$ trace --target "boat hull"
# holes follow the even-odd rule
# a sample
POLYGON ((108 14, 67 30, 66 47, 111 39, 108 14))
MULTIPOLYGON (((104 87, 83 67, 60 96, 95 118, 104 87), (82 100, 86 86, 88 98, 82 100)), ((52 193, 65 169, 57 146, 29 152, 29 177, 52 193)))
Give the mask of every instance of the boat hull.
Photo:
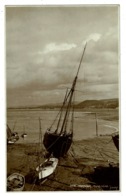
POLYGON ((27 136, 27 134, 22 134, 21 136, 22 138, 26 138, 27 136))
POLYGON ((116 135, 112 136, 113 141, 118 151, 119 151, 119 135, 116 135))
POLYGON ((72 134, 60 135, 54 133, 46 132, 44 136, 44 138, 43 143, 46 149, 50 154, 53 153, 53 156, 57 158, 62 157, 67 153, 71 145, 72 141, 72 134))
POLYGON ((17 132, 12 132, 8 125, 7 126, 7 144, 13 144, 20 139, 19 138, 19 137, 17 132))
POLYGON ((25 177, 23 175, 16 173, 14 173, 8 177, 7 180, 7 190, 10 191, 23 191, 25 183, 25 177))
POLYGON ((45 160, 45 162, 39 165, 36 169, 36 171, 37 171, 39 176, 39 180, 42 180, 46 178, 52 174, 53 174, 58 164, 58 159, 56 158, 52 158, 45 160))
POLYGON ((19 136, 15 136, 17 137, 13 136, 7 139, 7 144, 13 144, 19 140, 19 136))

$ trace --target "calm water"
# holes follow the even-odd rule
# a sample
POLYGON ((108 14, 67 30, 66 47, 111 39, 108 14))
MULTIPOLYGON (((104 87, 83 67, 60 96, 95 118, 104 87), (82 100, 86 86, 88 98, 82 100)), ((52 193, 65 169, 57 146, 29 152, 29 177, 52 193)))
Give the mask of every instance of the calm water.
MULTIPOLYGON (((14 109, 8 109, 7 114, 7 122, 11 130, 17 131, 19 135, 20 136, 24 131, 28 134, 27 138, 24 139, 20 137, 19 142, 17 143, 32 142, 38 142, 39 138, 39 118, 41 118, 41 125, 42 133, 44 134, 46 130, 50 127, 54 120, 58 112, 59 111, 47 111, 28 109, 30 110, 14 109)), ((96 122, 95 115, 93 114, 88 114, 84 112, 75 112, 74 119, 74 140, 80 140, 95 136, 96 134, 96 122)), ((101 134, 109 134, 114 132, 115 130, 110 126, 113 126, 118 128, 118 122, 101 120, 102 119, 98 119, 98 133, 101 134)))

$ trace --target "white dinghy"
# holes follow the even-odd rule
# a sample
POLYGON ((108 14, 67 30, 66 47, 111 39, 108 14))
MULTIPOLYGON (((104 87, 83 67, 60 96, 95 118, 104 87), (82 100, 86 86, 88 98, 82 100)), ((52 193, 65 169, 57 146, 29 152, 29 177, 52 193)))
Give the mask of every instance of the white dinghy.
POLYGON ((36 169, 37 173, 38 171, 38 176, 39 180, 41 180, 49 176, 54 173, 55 170, 58 164, 58 159, 56 158, 52 157, 50 158, 45 160, 45 162, 39 165, 36 169))

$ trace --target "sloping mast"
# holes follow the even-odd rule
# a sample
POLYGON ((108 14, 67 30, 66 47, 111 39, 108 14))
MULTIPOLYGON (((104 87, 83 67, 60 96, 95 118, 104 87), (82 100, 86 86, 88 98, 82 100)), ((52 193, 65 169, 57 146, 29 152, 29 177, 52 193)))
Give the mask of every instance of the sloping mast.
POLYGON ((10 138, 12 134, 11 130, 7 124, 7 138, 10 138))
POLYGON ((63 133, 64 128, 66 121, 67 118, 69 114, 69 110, 71 105, 73 94, 75 89, 76 83, 78 76, 81 65, 84 55, 86 48, 87 43, 86 43, 84 48, 83 51, 80 62, 78 68, 77 73, 74 79, 70 92, 70 96, 67 107, 64 119, 61 129, 61 132, 59 133, 63 133))

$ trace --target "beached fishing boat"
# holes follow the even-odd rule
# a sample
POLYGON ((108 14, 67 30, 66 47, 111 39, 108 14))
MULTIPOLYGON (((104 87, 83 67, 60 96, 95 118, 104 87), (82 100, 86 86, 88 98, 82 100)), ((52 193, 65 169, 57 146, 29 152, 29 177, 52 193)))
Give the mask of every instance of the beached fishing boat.
POLYGON ((46 178, 52 174, 53 174, 58 164, 58 159, 53 157, 52 158, 46 159, 44 163, 40 164, 36 169, 37 173, 38 171, 38 176, 39 180, 42 180, 46 178))
POLYGON ((27 137, 27 133, 25 132, 25 128, 24 126, 24 131, 21 135, 21 136, 23 139, 27 137))
POLYGON ((19 137, 17 132, 12 132, 8 125, 7 126, 7 144, 14 144, 18 139, 19 141, 19 137))
POLYGON ((113 135, 112 134, 112 138, 115 145, 118 151, 119 151, 119 134, 118 133, 113 135))
POLYGON ((112 133, 112 136, 111 134, 113 142, 119 152, 119 133, 116 127, 109 125, 103 125, 111 128, 112 128, 117 132, 112 133))
POLYGON ((21 136, 22 138, 26 138, 27 137, 27 133, 23 133, 21 136))
POLYGON ((18 140, 14 139, 9 140, 11 139, 7 140, 7 144, 13 144, 18 140))
POLYGON ((52 154, 56 157, 61 157, 65 155, 68 151, 71 145, 73 137, 73 128, 74 110, 74 98, 75 88, 79 72, 83 58, 85 52, 86 46, 87 45, 85 45, 81 58, 78 68, 77 73, 74 79, 71 87, 70 90, 67 90, 62 106, 56 118, 53 123, 50 127, 45 133, 44 136, 43 143, 47 151, 51 154, 54 153, 52 154), (55 123, 55 127, 54 125, 55 123))
POLYGON ((25 184, 25 177, 21 174, 18 173, 14 173, 10 175, 7 179, 7 191, 23 191, 25 184))
POLYGON ((38 154, 38 159, 39 165, 36 167, 37 177, 39 181, 43 180, 52 174, 53 174, 58 164, 58 159, 54 157, 52 156, 54 155, 52 155, 42 163, 41 162, 42 153, 41 155, 42 145, 42 136, 41 125, 41 121, 39 118, 39 124, 40 128, 39 133, 39 144, 40 152, 38 154))

